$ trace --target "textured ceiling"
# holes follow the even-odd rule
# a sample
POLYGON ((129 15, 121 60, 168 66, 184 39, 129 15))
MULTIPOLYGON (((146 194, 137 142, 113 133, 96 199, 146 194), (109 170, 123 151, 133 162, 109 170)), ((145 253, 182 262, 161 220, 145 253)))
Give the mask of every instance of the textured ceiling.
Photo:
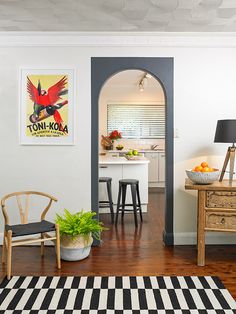
POLYGON ((146 31, 169 32, 236 32, 236 0, 4 0, 0 0, 0 31, 109 31, 146 31))

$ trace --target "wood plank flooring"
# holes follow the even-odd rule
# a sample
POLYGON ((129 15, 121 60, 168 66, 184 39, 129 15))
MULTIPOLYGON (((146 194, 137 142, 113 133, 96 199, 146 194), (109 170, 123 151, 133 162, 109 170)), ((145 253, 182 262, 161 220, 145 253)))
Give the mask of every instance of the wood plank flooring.
MULTIPOLYGON (((33 275, 37 276, 44 275, 109 275, 196 275, 217 275, 236 299, 236 246, 207 246, 206 251, 206 266, 200 268, 196 264, 196 246, 185 246, 165 247, 162 242, 163 216, 163 207, 164 197, 163 193, 151 193, 149 197, 150 201, 148 214, 144 214, 144 221, 136 231, 132 214, 126 214, 124 224, 119 223, 117 228, 111 225, 109 215, 101 215, 101 218, 110 229, 103 234, 103 244, 99 247, 94 247, 89 258, 80 262, 68 262, 62 261, 62 269, 57 271, 54 251, 54 247, 46 247, 45 252, 45 257, 41 259, 39 247, 25 247, 13 248, 13 275, 33 275)), ((2 279, 5 275, 5 267, 0 265, 0 276, 2 279)))

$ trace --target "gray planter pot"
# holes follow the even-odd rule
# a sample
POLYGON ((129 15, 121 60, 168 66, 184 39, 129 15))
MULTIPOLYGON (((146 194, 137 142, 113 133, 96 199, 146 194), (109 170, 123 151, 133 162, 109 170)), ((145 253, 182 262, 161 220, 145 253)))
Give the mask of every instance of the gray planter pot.
POLYGON ((86 239, 82 236, 80 236, 72 237, 68 235, 64 235, 62 236, 61 237, 61 244, 60 248, 61 252, 61 259, 68 261, 78 261, 87 258, 89 255, 91 250, 91 246, 93 241, 93 239, 91 235, 87 238, 86 239))
POLYGON ((91 245, 83 248, 68 248, 62 247, 60 248, 61 252, 61 259, 68 261, 76 261, 84 259, 88 257, 90 253, 91 249, 91 245))

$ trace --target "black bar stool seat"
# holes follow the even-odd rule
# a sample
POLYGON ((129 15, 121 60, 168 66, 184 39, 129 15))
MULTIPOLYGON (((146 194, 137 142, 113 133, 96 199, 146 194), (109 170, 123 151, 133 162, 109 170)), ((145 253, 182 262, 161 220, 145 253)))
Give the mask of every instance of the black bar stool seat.
POLYGON ((124 185, 139 184, 139 181, 135 179, 123 179, 118 181, 120 182, 118 183, 122 183, 120 184, 124 185))
POLYGON ((112 178, 110 177, 99 177, 99 182, 108 182, 112 181, 112 178))
POLYGON ((110 208, 111 220, 113 224, 114 221, 114 213, 113 206, 112 195, 112 191, 111 187, 112 179, 111 177, 99 177, 99 183, 106 183, 108 199, 109 200, 99 201, 99 208, 110 208))
POLYGON ((141 222, 142 220, 142 212, 140 196, 139 187, 139 181, 135 179, 121 179, 123 180, 119 180, 119 189, 117 205, 116 220, 116 225, 118 222, 119 211, 123 212, 122 213, 122 219, 123 221, 125 211, 133 211, 134 215, 135 225, 137 228, 138 224, 137 217, 137 213, 139 210, 141 222), (132 204, 129 204, 125 202, 126 200, 126 196, 127 186, 130 185, 131 189, 132 200, 132 204), (126 207, 129 207, 132 206, 132 209, 126 207))

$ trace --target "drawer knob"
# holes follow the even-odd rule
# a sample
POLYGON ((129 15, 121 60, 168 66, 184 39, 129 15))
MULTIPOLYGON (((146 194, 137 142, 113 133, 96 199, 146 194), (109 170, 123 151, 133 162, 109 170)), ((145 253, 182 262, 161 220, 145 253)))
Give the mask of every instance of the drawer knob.
POLYGON ((225 223, 225 218, 222 218, 220 223, 223 224, 225 223))

